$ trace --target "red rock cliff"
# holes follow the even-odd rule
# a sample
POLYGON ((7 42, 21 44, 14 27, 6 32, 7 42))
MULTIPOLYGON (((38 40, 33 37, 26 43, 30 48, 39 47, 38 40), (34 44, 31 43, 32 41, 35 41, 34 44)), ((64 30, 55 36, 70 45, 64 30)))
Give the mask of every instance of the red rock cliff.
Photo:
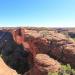
MULTIPOLYGON (((34 62, 35 60, 36 55, 40 53, 47 54, 52 58, 62 62, 64 63, 68 63, 72 65, 73 66, 75 66, 75 41, 65 35, 62 34, 55 31, 45 30, 41 30, 37 31, 37 30, 28 29, 24 28, 25 29, 22 29, 23 42, 23 46, 26 48, 30 49, 29 50, 33 55, 34 62)), ((41 75, 43 74, 38 74, 41 75)), ((32 73, 31 75, 33 75, 32 73)))

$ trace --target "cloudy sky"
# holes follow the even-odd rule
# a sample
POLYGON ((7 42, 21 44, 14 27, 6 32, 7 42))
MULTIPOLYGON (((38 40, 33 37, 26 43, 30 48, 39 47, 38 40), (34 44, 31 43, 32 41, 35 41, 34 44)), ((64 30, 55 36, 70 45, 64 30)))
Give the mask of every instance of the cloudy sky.
POLYGON ((33 27, 31 26, 42 27, 75 27, 75 0, 0 0, 0 26, 4 27, 8 26, 12 27, 19 26, 28 26, 33 27))

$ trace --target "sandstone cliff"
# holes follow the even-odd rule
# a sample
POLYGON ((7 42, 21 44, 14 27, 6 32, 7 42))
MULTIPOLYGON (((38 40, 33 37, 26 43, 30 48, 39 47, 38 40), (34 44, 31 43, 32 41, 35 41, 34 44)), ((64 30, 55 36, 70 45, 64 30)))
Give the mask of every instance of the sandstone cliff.
POLYGON ((69 37, 67 37, 67 36, 62 34, 55 31, 45 30, 39 30, 41 31, 26 29, 22 29, 23 36, 24 38, 24 42, 27 42, 28 43, 30 47, 29 47, 31 52, 32 52, 34 56, 38 53, 44 53, 50 55, 48 56, 55 58, 53 59, 57 59, 57 60, 62 62, 72 64, 70 65, 75 66, 75 41, 69 37))

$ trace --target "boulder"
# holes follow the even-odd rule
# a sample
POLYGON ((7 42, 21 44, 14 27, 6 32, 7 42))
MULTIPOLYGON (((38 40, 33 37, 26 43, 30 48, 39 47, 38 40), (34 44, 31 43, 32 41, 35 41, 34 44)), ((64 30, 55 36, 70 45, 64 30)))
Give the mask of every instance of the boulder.
POLYGON ((58 72, 61 68, 61 66, 59 62, 50 57, 46 54, 37 54, 35 58, 35 64, 37 67, 37 69, 38 67, 41 72, 47 71, 45 72, 58 72))
POLYGON ((61 64, 57 61, 50 57, 46 54, 36 54, 34 61, 34 67, 26 73, 24 74, 27 75, 48 75, 48 72, 59 72, 61 69, 61 64))

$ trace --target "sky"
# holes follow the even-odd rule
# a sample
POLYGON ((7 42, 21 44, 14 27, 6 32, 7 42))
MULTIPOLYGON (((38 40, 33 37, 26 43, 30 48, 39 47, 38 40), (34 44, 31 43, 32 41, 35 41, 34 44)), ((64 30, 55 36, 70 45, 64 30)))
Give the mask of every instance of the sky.
POLYGON ((3 27, 12 27, 21 26, 25 26, 23 27, 27 26, 34 27, 32 26, 39 27, 75 27, 75 0, 0 0, 0 26, 3 27))

